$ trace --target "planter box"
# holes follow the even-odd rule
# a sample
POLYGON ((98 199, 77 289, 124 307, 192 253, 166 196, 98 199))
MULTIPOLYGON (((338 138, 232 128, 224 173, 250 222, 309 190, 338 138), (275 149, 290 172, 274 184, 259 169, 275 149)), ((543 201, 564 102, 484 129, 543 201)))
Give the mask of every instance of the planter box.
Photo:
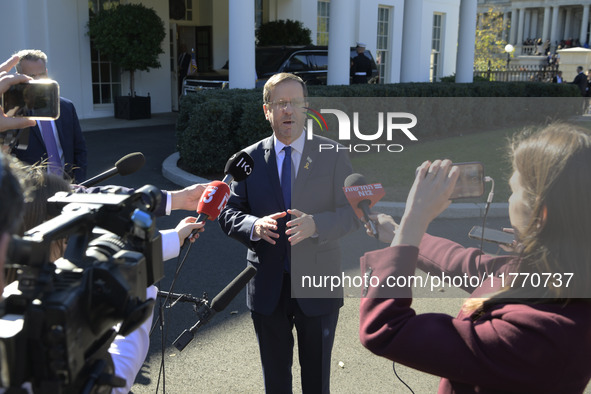
POLYGON ((137 119, 144 119, 151 118, 151 97, 137 96, 134 97, 130 96, 117 96, 115 100, 114 112, 115 118, 132 120, 137 119))

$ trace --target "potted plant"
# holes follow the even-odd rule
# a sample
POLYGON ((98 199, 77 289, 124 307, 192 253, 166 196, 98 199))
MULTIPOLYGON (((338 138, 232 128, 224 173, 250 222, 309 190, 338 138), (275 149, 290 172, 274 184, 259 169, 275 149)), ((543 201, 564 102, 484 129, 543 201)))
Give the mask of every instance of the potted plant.
POLYGON ((140 4, 122 4, 110 9, 102 11, 90 19, 88 23, 88 34, 99 52, 122 70, 130 72, 130 87, 128 96, 120 96, 115 98, 115 117, 129 119, 149 118, 151 115, 150 96, 144 97, 136 96, 135 92, 134 75, 135 71, 147 71, 151 68, 157 68, 161 67, 158 57, 163 51, 161 44, 165 36, 165 29, 163 21, 159 18, 155 11, 140 4))

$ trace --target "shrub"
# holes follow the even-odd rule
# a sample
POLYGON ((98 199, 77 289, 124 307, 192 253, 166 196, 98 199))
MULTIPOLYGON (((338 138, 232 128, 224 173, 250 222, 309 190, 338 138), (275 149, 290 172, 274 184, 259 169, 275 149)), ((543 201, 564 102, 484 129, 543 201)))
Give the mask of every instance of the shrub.
POLYGON ((262 46, 282 45, 286 46, 297 45, 308 45, 312 44, 311 35, 311 29, 305 28, 302 22, 286 19, 288 20, 280 20, 264 23, 257 29, 256 33, 257 45, 262 46))

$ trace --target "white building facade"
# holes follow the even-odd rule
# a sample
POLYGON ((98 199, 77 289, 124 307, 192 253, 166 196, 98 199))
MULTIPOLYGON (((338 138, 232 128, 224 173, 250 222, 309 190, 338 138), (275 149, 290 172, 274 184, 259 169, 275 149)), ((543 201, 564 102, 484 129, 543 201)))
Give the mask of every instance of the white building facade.
POLYGON ((503 38, 516 47, 516 55, 531 55, 533 50, 532 45, 527 45, 526 42, 541 39, 542 42, 550 41, 550 51, 554 52, 559 45, 568 47, 583 46, 590 44, 590 16, 591 0, 478 0, 478 13, 485 13, 491 6, 503 13, 505 29, 503 38))
POLYGON ((136 0, 20 0, 3 3, 3 19, 0 30, 4 38, 0 45, 3 60, 21 49, 41 49, 48 55, 49 76, 60 83, 61 94, 74 102, 80 118, 113 116, 113 97, 128 94, 128 73, 121 73, 92 49, 86 26, 91 15, 116 3, 140 3, 155 10, 165 24, 167 35, 162 44, 164 53, 160 55, 161 68, 135 73, 136 95, 151 96, 152 113, 169 112, 178 108, 177 56, 180 42, 196 50, 199 69, 220 69, 229 61, 230 88, 253 88, 254 84, 255 29, 260 23, 284 19, 298 20, 311 31, 313 44, 329 45, 328 84, 349 84, 349 47, 363 41, 379 61, 380 81, 384 83, 437 81, 442 77, 455 74, 458 82, 471 82, 472 74, 477 0, 136 0))

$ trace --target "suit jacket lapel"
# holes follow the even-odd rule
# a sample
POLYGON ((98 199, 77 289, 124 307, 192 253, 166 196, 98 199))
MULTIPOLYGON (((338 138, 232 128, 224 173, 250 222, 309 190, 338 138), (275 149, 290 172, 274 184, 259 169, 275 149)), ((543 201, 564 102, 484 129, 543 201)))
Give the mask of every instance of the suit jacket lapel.
POLYGON ((318 154, 317 149, 317 144, 315 140, 305 140, 304 147, 297 174, 292 191, 292 202, 297 201, 314 167, 316 156, 318 154))
POLYGON ((279 178, 276 158, 276 154, 274 148, 273 140, 273 136, 272 136, 263 141, 264 155, 264 159, 266 163, 267 177, 271 186, 274 195, 278 203, 282 210, 286 210, 285 204, 284 204, 282 191, 279 178))
MULTIPOLYGON (((40 147, 41 145, 45 151, 46 151, 44 139, 43 139, 40 128, 38 122, 36 125, 29 128, 29 140, 33 137, 38 139, 40 143, 40 147)), ((31 144, 30 140, 29 142, 29 146, 31 144)))

